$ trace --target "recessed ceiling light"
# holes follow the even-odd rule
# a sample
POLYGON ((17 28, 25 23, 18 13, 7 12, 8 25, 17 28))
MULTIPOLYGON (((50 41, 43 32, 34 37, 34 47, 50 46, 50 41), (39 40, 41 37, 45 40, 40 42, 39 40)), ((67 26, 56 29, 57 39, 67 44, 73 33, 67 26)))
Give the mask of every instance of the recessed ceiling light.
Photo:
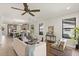
POLYGON ((68 10, 72 7, 68 7, 66 9, 68 10))

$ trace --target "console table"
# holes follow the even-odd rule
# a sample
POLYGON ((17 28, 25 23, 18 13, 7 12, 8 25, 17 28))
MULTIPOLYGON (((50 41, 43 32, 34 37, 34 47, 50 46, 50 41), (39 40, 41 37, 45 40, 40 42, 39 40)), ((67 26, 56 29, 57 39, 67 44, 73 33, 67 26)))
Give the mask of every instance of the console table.
POLYGON ((54 35, 48 35, 47 33, 46 38, 46 40, 55 41, 56 43, 56 36, 54 35))

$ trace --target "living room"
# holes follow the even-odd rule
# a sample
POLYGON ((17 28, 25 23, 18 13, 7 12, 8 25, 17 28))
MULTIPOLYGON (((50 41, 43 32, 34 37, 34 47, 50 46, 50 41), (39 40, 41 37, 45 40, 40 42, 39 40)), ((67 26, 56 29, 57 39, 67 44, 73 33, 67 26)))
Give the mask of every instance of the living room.
MULTIPOLYGON (((1 32, 2 34, 0 35, 2 38, 1 42, 4 42, 6 41, 3 39, 5 35, 6 36, 8 37, 8 39, 5 45, 2 43, 0 45, 3 46, 3 45, 4 45, 4 48, 2 47, 1 50, 0 55, 4 55, 11 56, 9 55, 26 56, 64 56, 62 55, 67 56, 79 56, 79 42, 78 42, 79 41, 78 34, 77 35, 75 30, 74 32, 74 29, 79 27, 79 3, 50 3, 24 3, 26 4, 27 4, 27 5, 29 9, 24 9, 24 4, 20 3, 2 3, 4 4, 0 4, 1 14, 0 13, 1 17, 0 24, 1 28, 1 32), (38 12, 37 12, 33 10, 31 12, 31 9, 37 9, 38 12), (29 38, 26 34, 30 34, 29 38), (8 48, 5 48, 6 46, 7 43, 8 48), (69 35, 67 36, 63 35, 65 34, 69 35), (66 28, 64 31, 63 28, 66 28), (8 54, 5 53, 8 51, 8 54), (69 28, 68 25, 69 26, 71 27, 69 28), (50 45, 51 47, 51 48, 49 47, 50 45), (71 28, 72 27, 73 27, 75 28, 71 28), (74 35, 72 34, 75 33, 74 35), (4 51, 6 52, 1 52, 4 51), (26 38, 27 36, 27 40, 26 38), (78 38, 78 40, 77 42, 77 40, 78 38), (60 45, 60 49, 59 47, 60 45), (9 49, 10 47, 10 51, 9 49), (12 55, 11 53, 12 51, 12 55), (20 11, 21 10, 23 11, 20 11), (32 12, 33 11, 35 12, 32 12), (34 14, 31 14, 32 13, 34 14), (49 34, 51 35, 48 35, 49 34), (10 40, 11 39, 13 40, 10 40), (23 41, 25 42, 22 42, 23 41), (30 42, 27 42, 28 41, 30 42), (56 48, 53 48, 54 47, 56 48)), ((79 33, 79 29, 77 32, 79 33)), ((5 38, 6 40, 7 38, 5 36, 5 38)))
MULTIPOLYGON (((69 34, 70 33, 65 33, 65 31, 63 31, 63 27, 64 27, 67 26, 67 27, 70 26, 71 29, 72 25, 66 25, 64 26, 64 24, 62 23, 64 20, 65 19, 69 19, 76 18, 75 22, 74 29, 77 27, 79 27, 79 19, 78 21, 79 17, 79 14, 78 9, 77 11, 76 8, 78 8, 76 4, 73 5, 76 7, 74 8, 72 5, 74 4, 64 4, 65 3, 62 4, 58 3, 60 4, 56 4, 52 3, 54 4, 49 4, 52 8, 50 10, 51 11, 47 11, 48 10, 49 10, 49 5, 48 7, 46 4, 47 8, 46 6, 46 11, 48 12, 46 12, 47 14, 45 14, 45 16, 44 16, 35 22, 32 22, 35 24, 35 28, 36 32, 35 34, 40 38, 42 39, 42 36, 45 40, 46 38, 46 34, 48 31, 49 29, 47 28, 51 26, 54 27, 53 31, 54 29, 54 34, 56 37, 57 42, 59 40, 65 41, 66 44, 64 45, 74 48, 76 48, 76 44, 78 43, 77 40, 76 40, 72 38, 73 36, 74 31, 70 30, 71 31, 73 32, 69 34), (41 23, 45 24, 42 26, 44 27, 43 30, 43 36, 39 35, 39 30, 38 32, 39 28, 39 24, 41 23), (71 38, 63 37, 62 38, 63 34, 68 34, 72 37, 71 38), (76 11, 77 12, 73 11, 74 9, 75 9, 76 11), (45 17, 45 19, 42 18, 45 17), (46 15, 48 14, 49 14, 50 15, 46 15), (51 6, 52 5, 54 6, 51 6)), ((74 55, 78 55, 79 51, 77 54, 74 52, 70 52, 67 54, 72 53, 74 55)), ((44 8, 43 5, 42 7, 44 8)), ((77 34, 76 35, 77 37, 77 34)))

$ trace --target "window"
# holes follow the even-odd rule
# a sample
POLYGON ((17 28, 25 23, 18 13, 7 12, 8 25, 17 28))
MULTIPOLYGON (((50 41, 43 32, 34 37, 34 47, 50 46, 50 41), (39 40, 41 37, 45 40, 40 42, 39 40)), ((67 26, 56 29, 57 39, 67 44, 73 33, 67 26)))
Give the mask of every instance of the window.
POLYGON ((74 37, 76 37, 76 35, 75 31, 74 30, 75 26, 76 28, 76 18, 71 18, 67 19, 63 19, 62 24, 62 38, 64 38, 71 39, 73 32, 74 34, 75 32, 75 34, 74 37))

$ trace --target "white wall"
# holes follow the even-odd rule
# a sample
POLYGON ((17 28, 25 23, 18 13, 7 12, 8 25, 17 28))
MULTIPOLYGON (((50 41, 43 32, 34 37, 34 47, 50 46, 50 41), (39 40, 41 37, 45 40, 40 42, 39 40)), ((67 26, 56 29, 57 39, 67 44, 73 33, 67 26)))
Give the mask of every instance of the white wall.
MULTIPOLYGON (((56 36, 57 41, 58 40, 62 39, 62 19, 65 19, 69 18, 76 17, 76 21, 77 25, 76 23, 77 27, 79 24, 79 12, 75 13, 74 13, 66 15, 59 17, 50 19, 49 17, 49 19, 45 19, 44 21, 44 19, 40 19, 34 22, 31 23, 34 23, 35 27, 35 35, 37 35, 37 36, 40 40, 41 36, 39 36, 39 23, 44 23, 44 35, 43 36, 45 40, 45 35, 48 30, 48 26, 54 26, 54 33, 56 36)), ((72 44, 71 45, 70 42, 69 41, 68 46, 70 44, 70 46, 71 46, 75 47, 73 45, 76 43, 72 44)))
MULTIPOLYGON (((41 40, 42 37, 45 35, 45 32, 44 32, 44 35, 43 36, 42 35, 39 35, 39 25, 40 23, 44 23, 44 20, 41 20, 41 19, 36 19, 35 21, 32 21, 32 23, 30 23, 30 26, 31 24, 34 24, 34 35, 41 40)), ((44 28, 46 27, 44 26, 44 28)), ((45 25, 45 24, 44 24, 45 25)), ((44 31, 45 31, 45 30, 44 31)))

